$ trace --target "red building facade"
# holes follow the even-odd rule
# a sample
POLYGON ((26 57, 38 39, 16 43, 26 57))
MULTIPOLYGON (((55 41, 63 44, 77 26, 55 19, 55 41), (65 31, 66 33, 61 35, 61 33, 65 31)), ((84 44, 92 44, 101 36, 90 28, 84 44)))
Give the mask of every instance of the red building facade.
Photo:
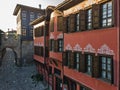
POLYGON ((115 7, 115 1, 109 0, 89 0, 87 1, 82 1, 78 4, 79 3, 75 4, 74 1, 67 4, 62 7, 58 7, 59 10, 63 8, 64 16, 67 19, 64 21, 66 26, 64 32, 64 51, 63 55, 64 67, 64 81, 63 79, 64 84, 68 89, 69 90, 116 90, 119 85, 118 81, 117 81, 119 77, 119 72, 118 74, 119 68, 118 69, 119 63, 119 59, 117 58, 119 54, 118 51, 118 37, 117 39, 118 34, 118 30, 116 26, 116 20, 115 18, 116 12, 114 11, 115 7))
MULTIPOLYGON (((119 0, 85 0, 87 1, 79 0, 65 0, 54 8, 53 11, 50 16, 49 27, 49 36, 45 36, 49 41, 48 45, 49 49, 49 56, 47 62, 48 66, 49 65, 48 69, 49 75, 47 74, 46 76, 49 83, 52 88, 52 90, 119 90, 120 79, 119 76, 120 76, 119 71, 120 70, 119 65, 120 61, 119 60, 120 53, 119 52, 120 47, 119 42, 119 36, 120 38, 119 31, 119 0)), ((34 58, 41 62, 42 62, 42 58, 36 58, 36 55, 34 58)), ((42 42, 43 39, 39 38, 38 39, 39 42, 42 42)), ((46 45, 45 42, 43 46, 46 45)), ((36 42, 37 38, 36 39, 34 42, 36 42)))

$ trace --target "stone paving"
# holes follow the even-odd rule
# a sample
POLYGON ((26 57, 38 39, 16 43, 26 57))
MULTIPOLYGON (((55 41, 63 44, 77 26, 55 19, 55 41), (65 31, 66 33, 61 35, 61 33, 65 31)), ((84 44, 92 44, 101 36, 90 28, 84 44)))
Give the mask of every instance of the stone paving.
POLYGON ((35 66, 36 65, 30 65, 22 67, 17 67, 14 63, 14 55, 11 49, 7 48, 7 51, 3 59, 3 62, 1 67, 0 68, 0 90, 45 90, 45 88, 42 82, 39 82, 35 87, 35 83, 34 85, 33 82, 31 78, 31 76, 37 73, 35 66))

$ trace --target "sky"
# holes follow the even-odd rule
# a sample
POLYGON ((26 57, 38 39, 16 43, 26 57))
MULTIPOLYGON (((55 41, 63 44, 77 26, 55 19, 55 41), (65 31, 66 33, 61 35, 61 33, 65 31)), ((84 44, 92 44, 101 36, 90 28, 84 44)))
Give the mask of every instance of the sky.
POLYGON ((21 4, 34 7, 38 8, 39 6, 39 4, 41 4, 41 8, 44 9, 49 5, 54 5, 55 6, 62 2, 63 1, 65 0, 2 0, 0 4, 0 29, 4 31, 7 31, 9 27, 10 30, 14 29, 15 31, 17 26, 16 25, 16 16, 13 15, 13 12, 16 6, 16 4, 21 4))

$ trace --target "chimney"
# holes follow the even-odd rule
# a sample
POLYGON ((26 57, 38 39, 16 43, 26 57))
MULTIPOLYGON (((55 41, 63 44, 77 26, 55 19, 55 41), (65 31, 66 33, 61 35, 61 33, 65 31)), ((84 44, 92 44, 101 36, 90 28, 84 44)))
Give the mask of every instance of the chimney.
POLYGON ((41 4, 39 4, 39 9, 41 9, 41 4))

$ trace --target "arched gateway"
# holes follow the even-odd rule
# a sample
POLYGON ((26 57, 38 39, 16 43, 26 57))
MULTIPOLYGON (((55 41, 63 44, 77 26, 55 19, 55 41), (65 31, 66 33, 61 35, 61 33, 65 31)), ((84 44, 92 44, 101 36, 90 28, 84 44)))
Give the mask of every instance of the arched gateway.
POLYGON ((17 37, 14 35, 9 35, 5 36, 5 34, 2 38, 1 52, 1 62, 2 60, 2 59, 6 51, 6 48, 11 48, 13 50, 15 58, 15 64, 20 65, 22 64, 21 55, 21 47, 20 40, 20 36, 17 36, 17 37))

